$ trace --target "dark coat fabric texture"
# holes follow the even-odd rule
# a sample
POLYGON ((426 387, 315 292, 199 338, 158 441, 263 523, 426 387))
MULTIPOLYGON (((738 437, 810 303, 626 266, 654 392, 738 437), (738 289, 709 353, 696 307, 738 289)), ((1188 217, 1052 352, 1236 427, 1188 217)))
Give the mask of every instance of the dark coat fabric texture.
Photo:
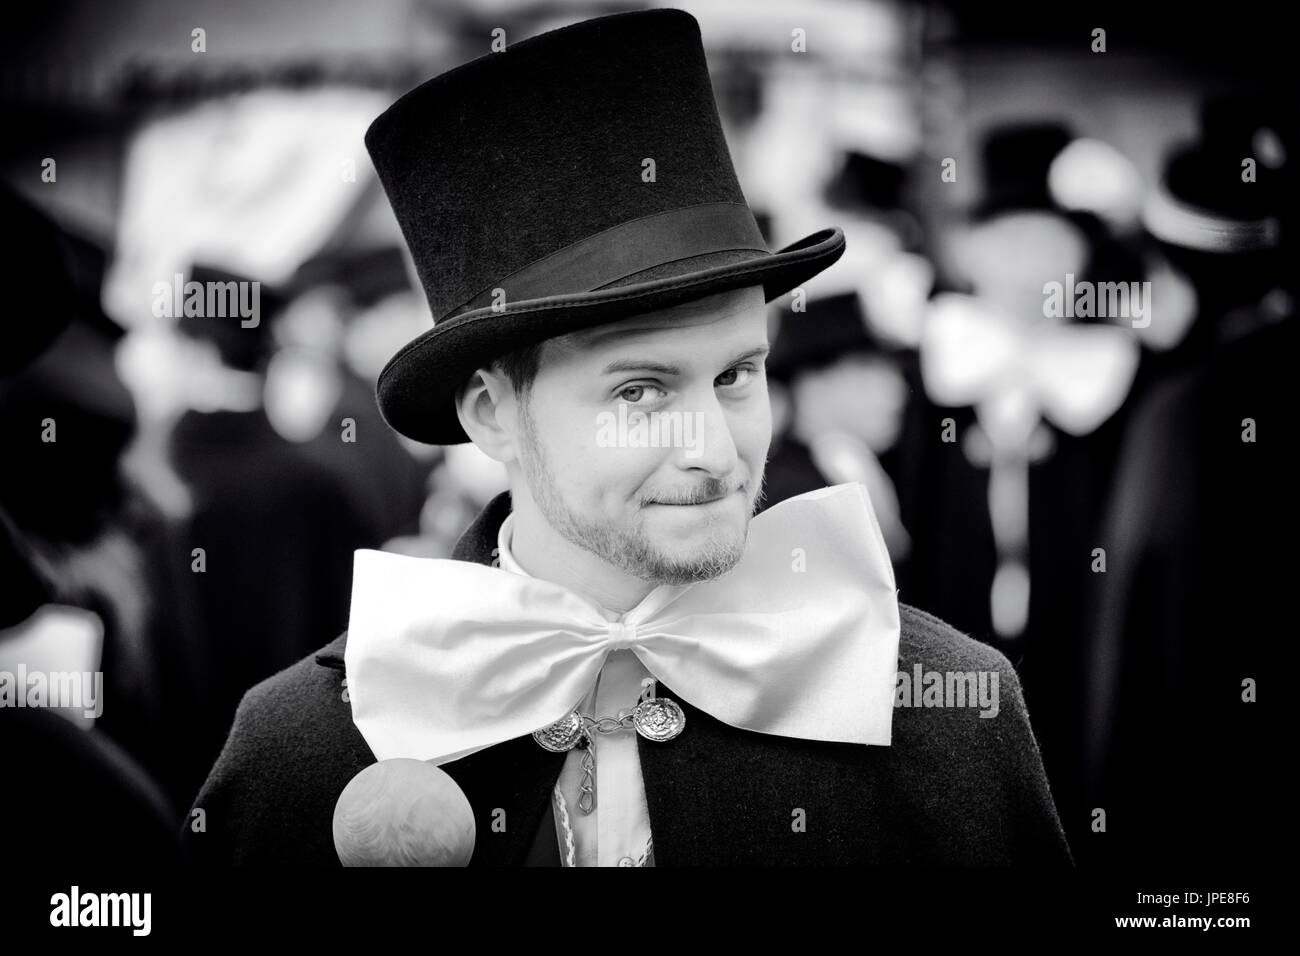
MULTIPOLYGON (((679 702, 686 714, 686 731, 670 742, 637 741, 657 866, 932 864, 936 865, 1073 865, 1015 674, 1004 655, 961 634, 935 617, 903 604, 899 671, 987 671, 999 674, 999 712, 982 718, 978 707, 895 707, 891 747, 785 738, 732 728, 692 706, 661 681, 658 692, 679 702)), ((330 830, 335 804, 349 780, 376 759, 352 721, 344 665, 346 633, 316 653, 252 688, 242 699, 226 744, 192 808, 182 832, 192 864, 214 866, 340 866, 330 830)), ((442 766, 465 793, 474 811, 477 837, 470 866, 560 865, 549 796, 567 755, 545 751, 527 734, 442 766)), ((491 565, 499 527, 511 508, 507 492, 486 507, 456 545, 453 558, 491 565)))

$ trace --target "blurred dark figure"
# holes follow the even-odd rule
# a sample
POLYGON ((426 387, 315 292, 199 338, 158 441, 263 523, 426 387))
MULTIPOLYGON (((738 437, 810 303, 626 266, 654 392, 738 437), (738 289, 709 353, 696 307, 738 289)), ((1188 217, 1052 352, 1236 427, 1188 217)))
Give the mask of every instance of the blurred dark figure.
POLYGON ((779 330, 767 363, 776 408, 773 443, 769 452, 761 511, 788 498, 829 485, 858 480, 866 486, 898 577, 903 574, 911 542, 901 520, 896 484, 890 468, 904 422, 910 390, 891 349, 885 348, 870 335, 856 291, 810 301, 804 314, 782 309, 779 330))
MULTIPOLYGON (((186 546, 171 559, 186 568, 195 592, 194 617, 201 627, 203 708, 196 716, 189 765, 192 799, 224 742, 240 699, 248 688, 319 648, 347 627, 354 549, 380 547, 388 538, 414 529, 423 495, 418 468, 379 419, 369 390, 339 375, 331 356, 311 354, 303 343, 337 336, 328 295, 304 304, 295 319, 288 316, 305 293, 292 296, 261 284, 259 322, 233 317, 181 317, 177 324, 188 369, 211 387, 175 423, 169 443, 169 459, 193 498, 186 546), (276 350, 277 340, 288 337, 288 348, 276 350)), ((195 268, 190 279, 205 284, 251 281, 213 269, 195 268)))
POLYGON ((1019 673, 1049 779, 1072 846, 1086 824, 1080 751, 1090 557, 1115 462, 1140 348, 1131 332, 1104 319, 1046 315, 1044 285, 1088 280, 1113 267, 1114 247, 1096 216, 1060 210, 1049 189, 1050 165, 1073 138, 1069 129, 1054 121, 1027 121, 991 129, 984 142, 985 191, 958 246, 961 271, 973 294, 942 294, 923 333, 921 356, 926 394, 924 460, 904 497, 904 516, 914 540, 910 599, 1007 654, 1019 673))
MULTIPOLYGON (((180 861, 172 804, 137 761, 105 733, 108 727, 138 749, 149 750, 148 721, 158 713, 139 567, 139 549, 118 520, 127 494, 119 478, 117 459, 135 424, 130 397, 113 374, 104 321, 73 282, 74 257, 86 252, 28 204, 6 191, 0 191, 6 226, 22 239, 3 260, 10 318, 5 355, 0 362, 0 419, 5 447, 22 451, 22 467, 0 468, 0 564, 6 585, 0 593, 0 668, 11 673, 29 662, 14 650, 53 619, 65 625, 55 633, 67 636, 94 619, 102 622, 104 639, 98 661, 85 656, 78 667, 105 674, 98 725, 85 729, 46 707, 0 706, 0 754, 6 781, 0 792, 0 819, 6 820, 6 846, 20 858, 36 865, 162 864, 180 861)), ((67 661, 76 650, 53 646, 53 657, 67 661)), ((29 692, 10 677, 14 693, 29 692)))
POLYGON ((1216 100, 1205 111, 1201 142, 1176 151, 1143 220, 1168 257, 1193 285, 1199 308, 1189 336, 1188 368, 1153 385, 1133 413, 1100 539, 1107 549, 1107 572, 1093 577, 1089 640, 1087 715, 1090 806, 1105 812, 1106 829, 1073 842, 1082 858, 1118 865, 1145 863, 1216 867, 1212 872, 1248 872, 1271 853, 1275 755, 1263 753, 1264 734, 1274 725, 1266 710, 1278 688, 1262 685, 1257 704, 1251 684, 1280 650, 1288 572, 1285 559, 1295 516, 1289 468, 1292 366, 1297 353, 1292 266, 1295 248, 1294 111, 1268 110, 1266 98, 1216 100))
POLYGON ((0 470, 0 495, 21 533, 50 570, 64 602, 96 612, 105 625, 102 664, 108 701, 96 725, 164 781, 175 756, 168 715, 189 704, 187 677, 195 663, 171 611, 176 583, 153 561, 158 549, 165 546, 169 528, 162 514, 122 471, 122 455, 136 435, 137 419, 133 398, 116 373, 114 351, 123 331, 102 314, 97 296, 106 256, 83 239, 59 233, 55 240, 63 256, 59 275, 29 258, 56 254, 42 244, 19 247, 10 261, 15 328, 25 327, 65 310, 70 319, 48 347, 4 383, 3 441, 9 448, 35 448, 21 457, 22 466, 0 470))
MULTIPOLYGON (((401 250, 388 246, 371 249, 338 251, 311 259, 295 275, 291 286, 306 290, 290 308, 296 314, 317 314, 321 321, 300 323, 298 334, 279 334, 277 361, 294 356, 312 363, 334 382, 333 401, 326 426, 304 445, 347 480, 350 493, 377 533, 385 539, 416 531, 433 460, 419 460, 381 418, 375 398, 374 377, 378 370, 360 369, 347 359, 345 342, 358 316, 376 317, 375 307, 393 295, 412 290, 401 250), (345 421, 355 422, 354 441, 344 442, 339 437, 345 421), (316 334, 324 322, 333 326, 327 334, 316 334)), ((280 322, 276 331, 285 333, 287 323, 280 322)))

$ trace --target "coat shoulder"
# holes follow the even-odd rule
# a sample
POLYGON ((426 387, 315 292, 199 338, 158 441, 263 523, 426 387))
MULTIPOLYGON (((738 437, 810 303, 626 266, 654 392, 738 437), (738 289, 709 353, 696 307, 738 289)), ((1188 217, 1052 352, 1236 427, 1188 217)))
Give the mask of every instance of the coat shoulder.
POLYGON ((895 707, 893 768, 904 791, 915 794, 918 807, 929 800, 948 800, 966 816, 980 821, 968 853, 972 859, 1069 865, 1072 861, 1015 669, 1003 653, 966 635, 934 615, 900 602, 899 692, 895 707))
POLYGON ((1009 660, 997 649, 972 638, 941 619, 916 607, 899 602, 901 630, 899 652, 899 669, 906 669, 919 662, 927 669, 944 670, 1004 670, 1014 679, 1014 670, 1009 660))
POLYGON ((194 862, 222 864, 277 863, 337 865, 330 837, 334 804, 343 789, 356 773, 376 760, 353 722, 341 657, 345 635, 246 691, 238 708, 227 740, 185 823, 184 836, 194 862), (196 830, 196 811, 201 811, 202 829, 196 830))
POLYGON ((958 736, 968 744, 980 744, 972 753, 988 748, 995 752, 1010 746, 1033 745, 1037 754, 1022 688, 1014 666, 1000 650, 974 639, 932 614, 899 602, 901 631, 899 642, 895 728, 933 742, 958 736))
POLYGON ((249 731, 271 730, 275 732, 274 740, 282 740, 281 734, 286 730, 314 726, 318 720, 341 716, 350 719, 344 672, 340 663, 335 666, 333 650, 345 639, 341 637, 248 689, 239 706, 249 731))

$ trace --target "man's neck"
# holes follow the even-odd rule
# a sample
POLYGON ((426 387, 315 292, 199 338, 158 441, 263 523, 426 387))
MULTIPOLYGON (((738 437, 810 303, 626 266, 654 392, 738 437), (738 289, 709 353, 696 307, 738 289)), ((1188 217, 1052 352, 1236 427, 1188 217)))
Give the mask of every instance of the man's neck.
POLYGON ((530 575, 558 584, 591 601, 606 611, 622 614, 636 606, 655 588, 654 584, 635 577, 609 564, 590 552, 573 544, 558 534, 535 509, 523 508, 513 510, 510 551, 516 562, 530 575))

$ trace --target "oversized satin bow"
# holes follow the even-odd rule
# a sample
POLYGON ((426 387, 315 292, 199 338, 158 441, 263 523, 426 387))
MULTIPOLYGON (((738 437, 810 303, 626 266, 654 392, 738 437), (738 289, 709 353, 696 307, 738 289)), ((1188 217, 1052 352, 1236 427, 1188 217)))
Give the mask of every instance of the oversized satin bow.
POLYGON ((889 745, 896 682, 900 622, 893 570, 863 485, 848 483, 808 493, 776 505, 752 519, 745 554, 733 571, 713 580, 682 586, 660 585, 617 622, 609 622, 594 604, 556 583, 470 562, 417 558, 369 550, 357 551, 345 662, 354 722, 378 759, 408 757, 441 764, 542 728, 570 712, 588 692, 610 651, 629 647, 647 669, 686 701, 731 726, 785 737, 889 745))

